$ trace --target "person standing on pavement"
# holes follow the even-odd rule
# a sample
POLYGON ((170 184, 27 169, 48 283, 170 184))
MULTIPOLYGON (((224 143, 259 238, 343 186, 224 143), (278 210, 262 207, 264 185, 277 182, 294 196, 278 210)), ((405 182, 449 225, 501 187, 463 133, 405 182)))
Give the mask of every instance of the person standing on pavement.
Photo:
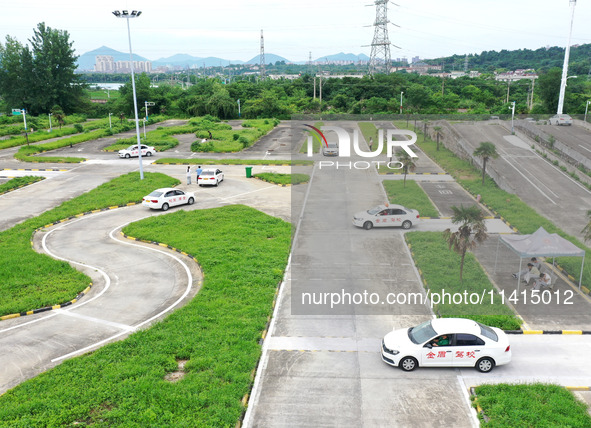
POLYGON ((371 136, 369 139, 369 148, 371 152, 373 149, 373 139, 371 136))
POLYGON ((187 185, 190 185, 191 183, 191 167, 189 166, 187 166, 186 176, 187 178, 187 185))
POLYGON ((198 179, 199 181, 199 176, 201 175, 202 171, 202 170, 201 166, 198 166, 196 170, 196 183, 199 184, 198 179))

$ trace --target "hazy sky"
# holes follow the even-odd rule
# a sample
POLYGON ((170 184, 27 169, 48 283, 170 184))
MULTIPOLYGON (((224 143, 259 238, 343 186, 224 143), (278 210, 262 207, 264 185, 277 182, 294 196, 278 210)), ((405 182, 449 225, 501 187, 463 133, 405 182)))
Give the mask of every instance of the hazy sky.
MULTIPOLYGON (((3 0, 0 15, 0 42, 4 43, 7 34, 25 43, 32 37, 34 27, 41 21, 53 28, 68 31, 78 55, 105 45, 120 51, 128 52, 126 20, 115 18, 111 12, 116 9, 141 10, 142 16, 130 21, 133 52, 152 60, 180 53, 201 57, 215 56, 231 60, 247 60, 259 54, 260 30, 264 30, 265 52, 280 55, 292 61, 307 61, 310 51, 313 59, 340 52, 369 55, 374 32, 375 6, 372 1, 354 0, 313 0, 284 1, 272 0, 226 1, 180 0, 104 0, 98 1, 78 0, 3 0)), ((453 54, 479 53, 484 50, 516 49, 566 45, 570 20, 569 0, 395 0, 399 7, 390 2, 388 16, 393 25, 389 25, 389 40, 402 49, 391 48, 391 58, 408 57, 433 58, 453 54)), ((591 0, 579 0, 576 5, 572 44, 591 43, 591 0)))

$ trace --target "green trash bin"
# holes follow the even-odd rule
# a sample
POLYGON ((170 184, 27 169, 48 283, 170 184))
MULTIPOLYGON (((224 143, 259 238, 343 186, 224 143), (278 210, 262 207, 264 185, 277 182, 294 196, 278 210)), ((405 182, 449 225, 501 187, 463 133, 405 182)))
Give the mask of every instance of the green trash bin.
POLYGON ((252 168, 254 167, 248 166, 246 168, 245 166, 246 172, 246 176, 247 178, 251 178, 252 176, 252 168))

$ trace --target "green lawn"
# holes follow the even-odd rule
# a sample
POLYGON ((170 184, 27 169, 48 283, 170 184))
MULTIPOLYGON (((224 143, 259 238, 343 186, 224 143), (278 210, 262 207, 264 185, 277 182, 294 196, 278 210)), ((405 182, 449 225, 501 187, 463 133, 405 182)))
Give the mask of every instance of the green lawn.
POLYGON ((35 229, 78 214, 112 206, 123 205, 132 202, 138 202, 155 188, 172 186, 178 184, 178 180, 159 173, 146 173, 144 180, 139 180, 139 173, 130 173, 110 181, 51 210, 0 233, 0 316, 32 310, 39 308, 63 303, 72 299, 88 286, 90 279, 64 262, 55 260, 46 255, 35 252, 31 247, 30 240, 35 229))
POLYGON ((575 398, 573 394, 561 386, 548 384, 535 383, 533 384, 520 384, 514 385, 508 384, 482 385, 475 388, 476 397, 472 397, 475 406, 479 405, 483 411, 479 415, 483 427, 505 428, 524 427, 560 427, 587 428, 591 427, 591 418, 587 410, 587 406, 575 398), (483 416, 489 418, 488 423, 484 420, 483 416))
POLYGON ((0 397, 0 422, 11 427, 61 426, 190 427, 235 427, 244 409, 241 400, 250 390, 261 351, 259 341, 270 317, 277 286, 282 278, 290 247, 290 225, 253 209, 238 205, 207 210, 179 211, 162 216, 148 218, 125 228, 125 233, 145 240, 163 242, 193 255, 201 265, 204 275, 203 287, 191 302, 147 330, 135 333, 123 341, 111 344, 84 356, 68 360, 51 370, 23 383, 0 397), (183 379, 173 384, 165 380, 165 375, 177 370, 179 361, 186 361, 183 379))
POLYGON ((0 184, 0 194, 6 193, 8 192, 33 183, 40 181, 44 179, 44 177, 38 176, 24 176, 22 177, 18 177, 11 179, 5 183, 0 184))
POLYGON ((384 180, 382 182, 390 203, 402 205, 406 207, 418 210, 421 217, 438 217, 439 213, 427 195, 419 185, 414 181, 408 180, 405 186, 402 180, 384 180))
POLYGON ((306 174, 291 174, 269 173, 257 173, 254 177, 270 183, 282 185, 288 185, 290 184, 295 185, 309 182, 310 176, 306 174))

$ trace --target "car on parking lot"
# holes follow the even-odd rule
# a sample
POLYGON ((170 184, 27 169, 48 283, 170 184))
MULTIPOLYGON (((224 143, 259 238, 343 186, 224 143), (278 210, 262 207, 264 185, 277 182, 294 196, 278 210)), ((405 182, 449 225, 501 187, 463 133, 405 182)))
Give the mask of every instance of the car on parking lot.
MULTIPOLYGON (((139 155, 138 144, 132 145, 125 149, 118 151, 119 157, 123 158, 138 157, 139 155)), ((156 154, 155 148, 141 144, 141 155, 149 157, 156 154)))
POLYGON ((567 114, 557 114, 549 119, 551 125, 567 125, 569 126, 573 124, 573 120, 572 117, 567 114))
POLYGON ((381 355, 384 362, 390 365, 399 367, 405 371, 411 371, 420 366, 429 367, 473 367, 482 372, 489 372, 496 366, 507 364, 511 361, 512 354, 507 335, 499 328, 486 326, 473 320, 458 318, 440 318, 427 321, 415 327, 400 329, 396 329, 384 336, 381 345, 381 355))
POLYGON ((374 227, 381 227, 400 226, 404 229, 408 229, 420 219, 419 214, 417 210, 407 208, 401 205, 379 205, 369 210, 356 213, 353 218, 353 224, 358 227, 362 227, 367 230, 371 229, 374 227))
POLYGON ((199 186, 209 185, 218 186, 218 184, 224 180, 224 176, 223 172, 219 169, 203 169, 201 173, 198 178, 198 182, 199 186))
POLYGON ((166 212, 171 207, 185 204, 192 205, 195 201, 194 193, 190 192, 186 192, 182 190, 173 188, 162 188, 153 191, 142 199, 142 205, 154 209, 161 209, 166 212))
POLYGON ((339 151, 338 150, 338 144, 334 142, 328 142, 327 144, 323 146, 322 151, 323 155, 326 156, 338 156, 339 151))

